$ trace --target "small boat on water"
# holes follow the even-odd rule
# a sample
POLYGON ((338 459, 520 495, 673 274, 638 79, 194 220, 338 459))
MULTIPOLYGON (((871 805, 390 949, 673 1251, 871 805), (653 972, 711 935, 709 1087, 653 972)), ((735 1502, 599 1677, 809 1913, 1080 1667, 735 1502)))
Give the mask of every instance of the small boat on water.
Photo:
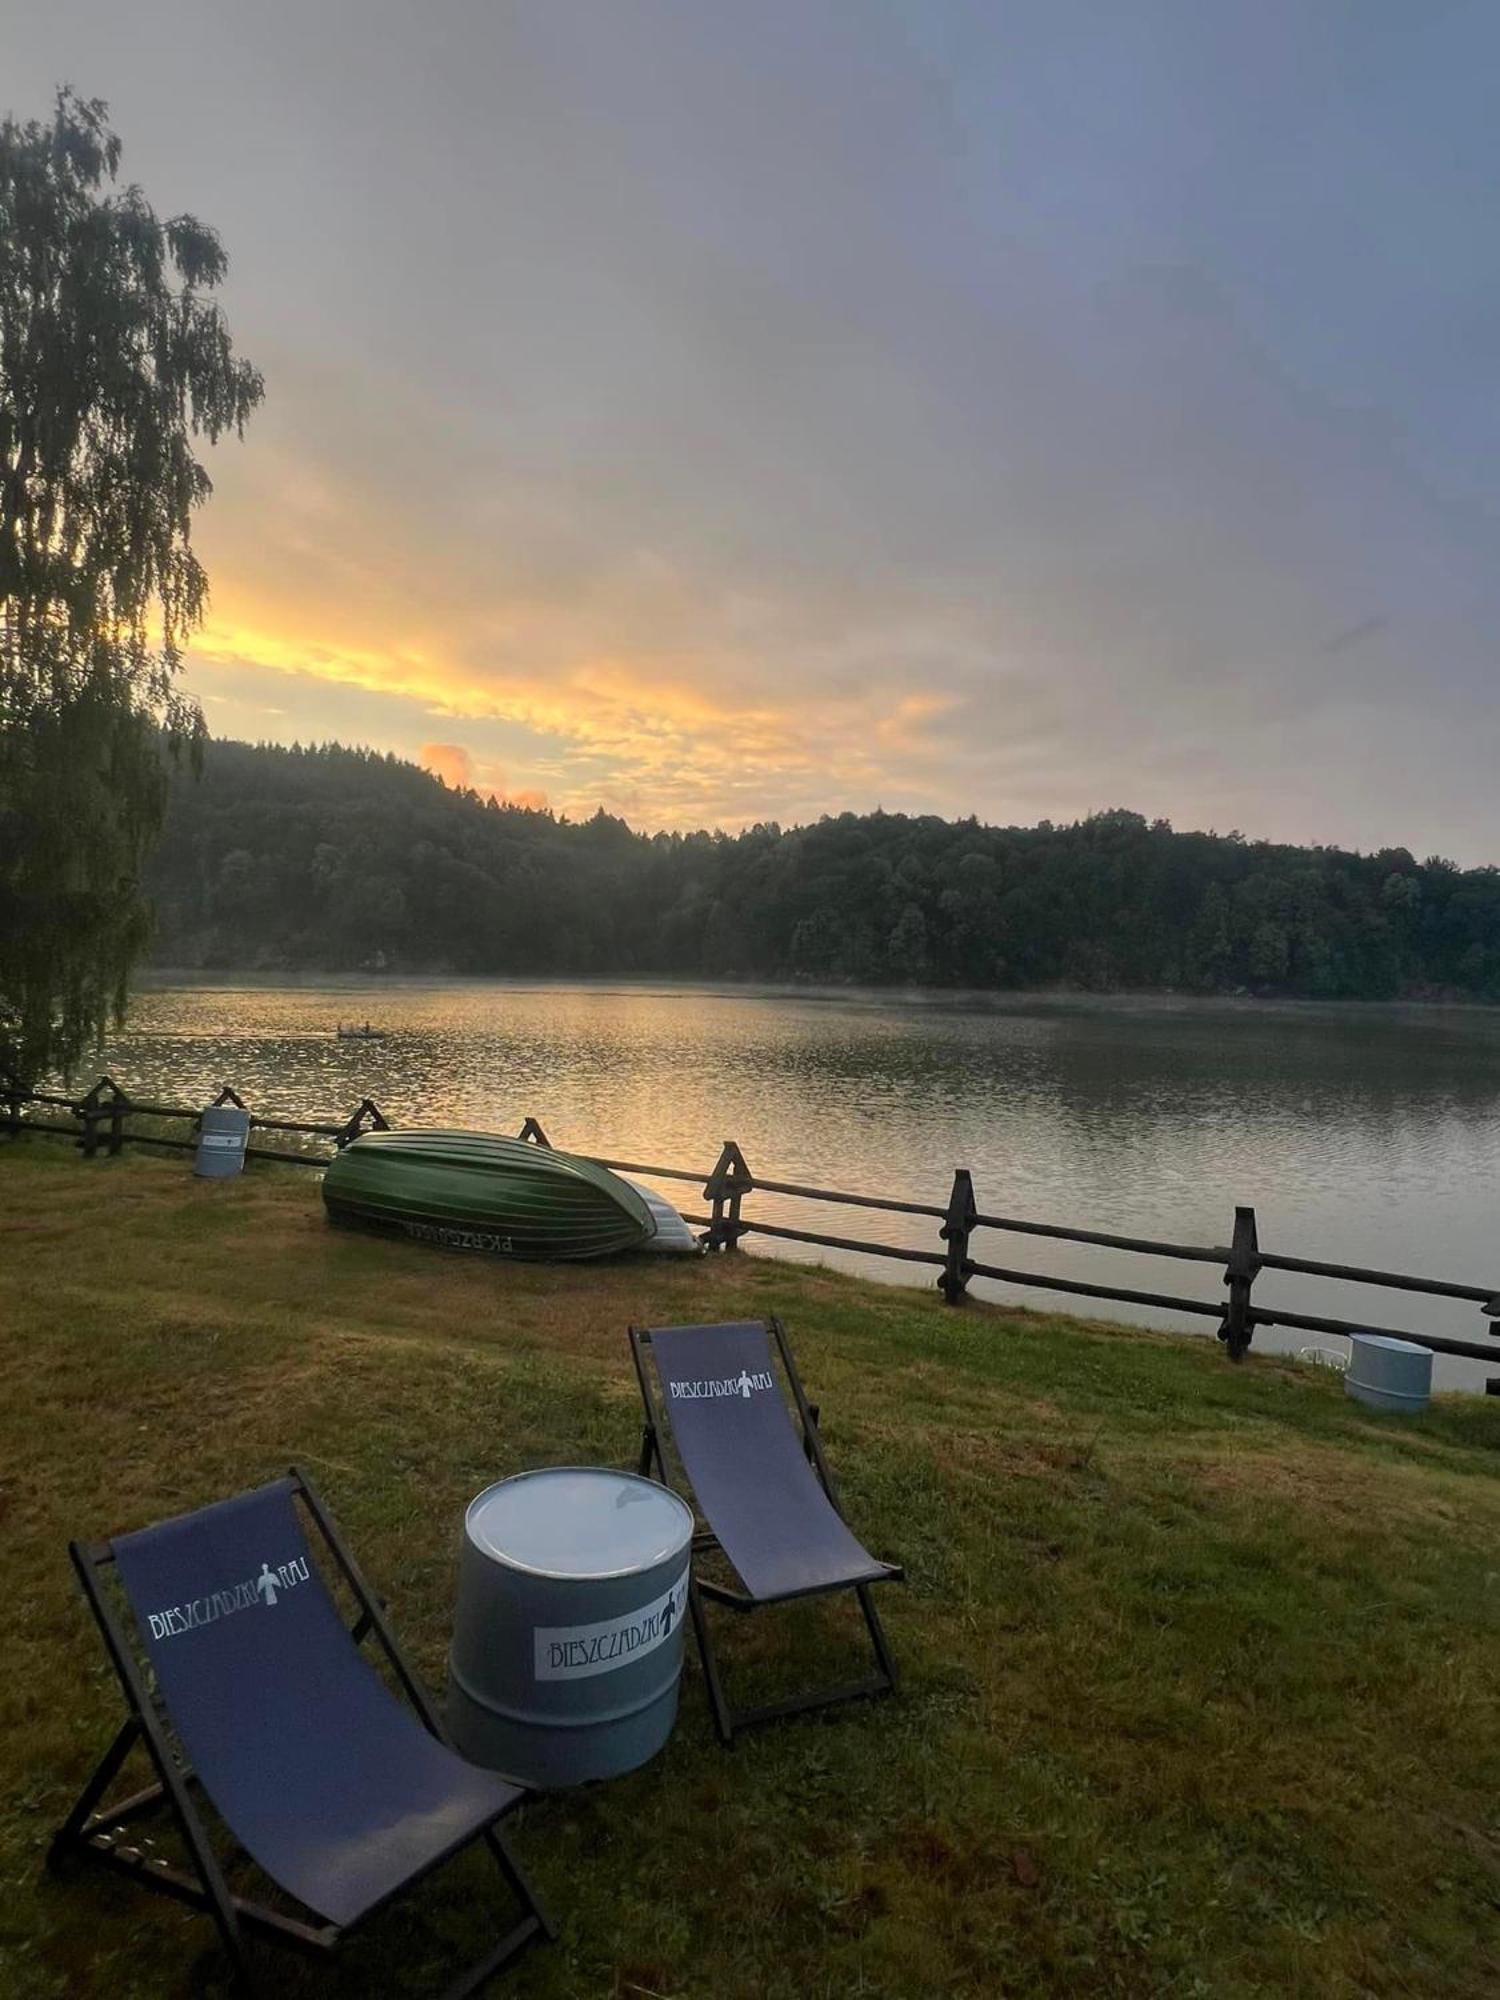
POLYGON ((637 1249, 695 1251, 699 1247, 688 1225, 662 1197, 590 1161, 527 1142, 491 1133, 413 1129, 365 1132, 337 1154, 324 1173, 323 1194, 330 1220, 462 1249, 525 1259, 577 1260, 637 1249))
POLYGON ((386 1038, 386 1032, 373 1027, 368 1021, 361 1026, 337 1024, 335 1031, 337 1038, 342 1039, 370 1041, 378 1041, 386 1038))

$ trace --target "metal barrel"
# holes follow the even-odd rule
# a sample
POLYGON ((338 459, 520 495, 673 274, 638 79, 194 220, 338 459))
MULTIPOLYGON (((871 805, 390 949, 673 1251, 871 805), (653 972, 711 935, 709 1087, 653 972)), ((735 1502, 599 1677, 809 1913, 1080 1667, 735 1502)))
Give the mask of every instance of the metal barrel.
POLYGON ((209 1106, 202 1112, 194 1168, 196 1174, 206 1177, 228 1177, 242 1172, 250 1127, 249 1112, 234 1106, 209 1106))
POLYGON ((1429 1349, 1395 1337, 1365 1333, 1351 1334, 1351 1356, 1345 1376, 1346 1393, 1370 1407, 1404 1414, 1415 1414, 1427 1408, 1431 1392, 1433 1356, 1429 1349))
POLYGON ((591 1467, 560 1467, 525 1473, 490 1486, 469 1503, 462 1536, 454 1633, 450 1652, 447 1720, 455 1746, 468 1758, 535 1788, 554 1788, 617 1775, 643 1764, 665 1744, 675 1721, 682 1661, 693 1516, 687 1505, 662 1485, 638 1475, 591 1467))

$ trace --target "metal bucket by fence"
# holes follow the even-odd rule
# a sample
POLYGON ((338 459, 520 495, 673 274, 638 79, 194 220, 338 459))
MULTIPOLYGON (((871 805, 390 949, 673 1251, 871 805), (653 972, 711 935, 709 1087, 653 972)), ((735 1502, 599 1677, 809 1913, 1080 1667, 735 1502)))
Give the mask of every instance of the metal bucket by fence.
POLYGON ((650 1479, 600 1468, 564 1467, 521 1474, 485 1489, 467 1508, 462 1539, 455 1630, 449 1659, 448 1722, 454 1744, 468 1758, 539 1788, 571 1785, 633 1770, 663 1747, 675 1720, 681 1669, 693 1515, 681 1499, 650 1479))
POLYGON ((225 1105, 208 1107, 202 1112, 194 1166, 195 1174, 206 1177, 228 1177, 242 1172, 250 1127, 249 1113, 241 1108, 225 1105))
POLYGON ((1346 1392, 1371 1408, 1415 1415, 1426 1408, 1430 1399, 1434 1355, 1429 1350, 1414 1343, 1388 1336, 1357 1332, 1351 1335, 1351 1355, 1345 1375, 1346 1392))

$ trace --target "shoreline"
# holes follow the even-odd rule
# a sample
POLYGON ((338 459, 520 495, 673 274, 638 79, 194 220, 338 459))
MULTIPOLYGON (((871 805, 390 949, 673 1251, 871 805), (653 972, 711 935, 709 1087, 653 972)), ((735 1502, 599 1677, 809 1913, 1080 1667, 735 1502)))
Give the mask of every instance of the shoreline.
POLYGON ((132 990, 139 993, 185 990, 213 991, 400 992, 447 989, 535 992, 570 990, 910 1005, 997 1012, 1019 1012, 1264 1013, 1313 1018, 1349 1009, 1372 1015, 1468 1017, 1500 1020, 1500 1003, 1456 996, 1377 999, 1360 997, 1193 993, 1155 989, 1122 989, 1103 992, 1072 988, 976 988, 818 983, 767 979, 720 979, 648 974, 460 974, 437 972, 344 972, 320 970, 197 969, 162 965, 147 967, 137 974, 132 990))

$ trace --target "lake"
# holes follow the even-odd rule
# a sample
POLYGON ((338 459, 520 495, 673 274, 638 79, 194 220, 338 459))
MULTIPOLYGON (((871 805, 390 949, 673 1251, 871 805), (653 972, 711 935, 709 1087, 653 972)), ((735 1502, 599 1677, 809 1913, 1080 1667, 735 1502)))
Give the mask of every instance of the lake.
MULTIPOLYGON (((730 1137, 763 1176, 914 1201, 945 1202, 954 1165, 971 1168, 981 1209, 1036 1221, 1200 1243, 1227 1243, 1236 1202, 1255 1205, 1263 1249, 1500 1287, 1494 1216, 1500 1154, 1500 1012, 1448 1008, 907 995, 610 983, 409 982, 277 985, 238 981, 145 991, 104 1063, 131 1093, 202 1102, 227 1081, 259 1112, 336 1118, 369 1094, 391 1120, 515 1131, 530 1113, 559 1147, 706 1171, 730 1137), (339 1042, 334 1025, 369 1020, 388 1032, 381 1043, 339 1042)), ((980 1259, 1064 1276, 1190 1296, 1223 1297, 1212 1268, 984 1231, 976 1240, 980 1259)), ((1256 1285, 1259 1301, 1471 1340, 1486 1335, 1478 1307, 1271 1273, 1256 1285)), ((753 1196, 747 1216, 937 1249, 935 1222, 753 1196)), ((900 1282, 931 1281, 920 1268, 750 1239, 767 1253, 818 1256, 900 1282)), ((1482 1387, 1486 1365, 1439 1357, 1436 1376, 1444 1387, 1482 1387)), ((1171 1325, 1170 1313, 1075 1300, 1072 1309, 1171 1325)), ((1258 1346, 1345 1345, 1315 1336, 1259 1333, 1258 1346)), ((976 1283, 975 1290, 1042 1306, 1067 1300, 976 1283)), ((685 1190, 662 1184, 686 1208, 702 1205, 685 1190)))

